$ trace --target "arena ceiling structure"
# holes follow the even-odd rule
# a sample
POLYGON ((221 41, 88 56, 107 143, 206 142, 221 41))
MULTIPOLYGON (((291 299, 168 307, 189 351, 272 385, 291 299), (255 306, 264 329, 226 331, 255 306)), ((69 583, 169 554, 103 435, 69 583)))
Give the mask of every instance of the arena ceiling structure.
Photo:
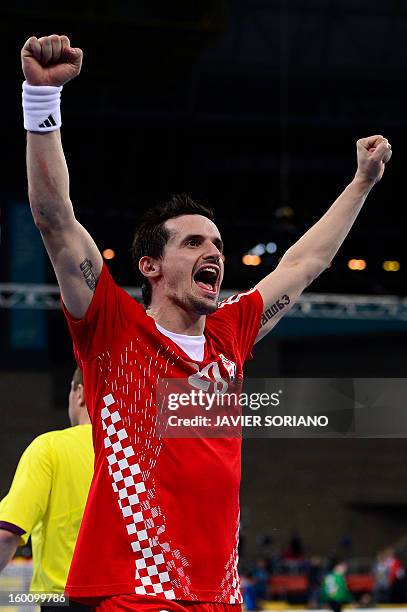
MULTIPOLYGON (((3 239, 0 269, 3 282, 10 281, 10 262, 13 256, 8 235, 8 203, 27 200, 24 161, 24 137, 20 107, 21 71, 19 65, 19 47, 30 34, 67 33, 75 46, 83 47, 85 55, 82 75, 66 87, 63 96, 63 139, 71 175, 72 198, 79 218, 93 234, 101 249, 113 249, 116 257, 109 262, 116 279, 124 285, 134 285, 128 249, 142 210, 180 190, 209 203, 214 209, 226 243, 226 288, 245 288, 272 270, 283 253, 328 207, 352 177, 355 170, 355 140, 372 133, 385 134, 393 144, 394 155, 383 182, 376 187, 350 236, 329 270, 314 283, 312 292, 406 296, 405 269, 407 265, 402 226, 405 184, 404 155, 406 94, 404 85, 406 60, 407 6, 403 1, 353 0, 230 0, 114 2, 51 3, 17 2, 0 9, 3 46, 3 94, 1 100, 3 123, 3 179, 1 184, 3 239), (241 258, 257 246, 275 244, 274 252, 263 252, 258 266, 244 265, 241 258), (365 269, 349 270, 350 260, 365 261, 365 269), (399 270, 383 270, 384 261, 399 262, 399 270)), ((49 268, 47 282, 54 282, 49 268)))

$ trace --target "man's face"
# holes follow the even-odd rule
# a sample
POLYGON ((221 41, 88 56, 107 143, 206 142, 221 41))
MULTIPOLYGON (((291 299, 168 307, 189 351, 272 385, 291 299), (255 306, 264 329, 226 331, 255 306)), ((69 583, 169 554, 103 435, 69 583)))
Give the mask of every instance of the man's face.
POLYGON ((221 283, 223 279, 224 269, 222 252, 223 246, 219 231, 214 223, 206 217, 199 215, 184 215, 168 220, 165 225, 170 233, 170 237, 165 247, 161 264, 162 278, 165 294, 180 307, 201 315, 206 315, 216 311, 221 283))

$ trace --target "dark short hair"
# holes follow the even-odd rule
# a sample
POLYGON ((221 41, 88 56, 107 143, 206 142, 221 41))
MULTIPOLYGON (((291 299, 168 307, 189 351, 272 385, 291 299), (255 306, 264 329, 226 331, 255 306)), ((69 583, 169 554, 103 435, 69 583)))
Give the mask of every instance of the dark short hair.
POLYGON ((142 217, 140 225, 137 230, 131 248, 132 259, 136 273, 142 284, 142 296, 144 304, 147 308, 150 305, 152 296, 152 290, 150 282, 141 273, 138 266, 140 259, 145 256, 149 256, 160 260, 163 256, 165 246, 171 234, 165 226, 165 222, 170 219, 183 215, 202 215, 214 222, 214 216, 213 211, 202 204, 194 201, 186 193, 180 193, 173 196, 169 201, 160 204, 146 211, 142 217))
POLYGON ((77 367, 74 372, 72 379, 74 391, 75 390, 77 389, 79 385, 83 385, 83 377, 82 370, 78 367, 77 367))

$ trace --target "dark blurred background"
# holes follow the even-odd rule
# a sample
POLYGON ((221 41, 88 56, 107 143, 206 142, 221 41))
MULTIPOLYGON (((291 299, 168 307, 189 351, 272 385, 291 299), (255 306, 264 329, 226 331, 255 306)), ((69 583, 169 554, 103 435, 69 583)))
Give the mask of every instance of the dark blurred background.
MULTIPOLYGON (((128 250, 141 213, 153 204, 183 190, 213 207, 226 245, 226 290, 248 288, 273 269, 284 252, 323 213, 352 178, 356 169, 356 139, 373 134, 384 134, 393 144, 394 155, 381 184, 376 186, 348 239, 330 268, 312 286, 302 305, 259 345, 247 372, 252 376, 367 377, 405 377, 407 327, 405 230, 405 142, 407 137, 405 71, 407 60, 407 4, 401 0, 184 0, 45 2, 15 1, 0 9, 2 95, 1 99, 2 139, 0 302, 0 411, 2 427, 0 434, 0 497, 6 492, 20 453, 36 434, 67 423, 64 410, 73 361, 70 341, 61 316, 52 298, 55 279, 32 222, 27 203, 21 100, 20 48, 29 35, 64 34, 85 51, 82 75, 63 89, 63 141, 71 176, 71 193, 77 215, 102 249, 114 249, 115 257, 108 262, 118 284, 135 286, 128 250), (243 264, 242 258, 256 247, 261 260, 257 266, 243 264), (362 271, 348 268, 352 258, 366 262, 362 271), (27 282, 42 288, 41 300, 27 289, 27 282), (361 310, 357 296, 364 296, 361 310)), ((309 549, 328 554, 347 542, 346 554, 370 555, 407 532, 406 440, 246 441, 242 499, 247 552, 254 552, 260 538, 267 534, 282 547, 293 529, 300 530, 309 549)))

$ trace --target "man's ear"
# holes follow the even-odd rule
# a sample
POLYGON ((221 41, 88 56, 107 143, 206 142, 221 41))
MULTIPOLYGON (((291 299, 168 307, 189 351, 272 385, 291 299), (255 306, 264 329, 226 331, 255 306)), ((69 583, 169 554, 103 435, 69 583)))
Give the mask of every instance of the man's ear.
POLYGON ((161 273, 161 265, 159 261, 149 256, 143 256, 139 261, 139 269, 141 273, 144 277, 151 278, 158 277, 161 273))
POLYGON ((84 388, 82 384, 78 384, 77 389, 77 391, 79 395, 79 401, 81 406, 84 406, 85 404, 84 392, 84 388))

